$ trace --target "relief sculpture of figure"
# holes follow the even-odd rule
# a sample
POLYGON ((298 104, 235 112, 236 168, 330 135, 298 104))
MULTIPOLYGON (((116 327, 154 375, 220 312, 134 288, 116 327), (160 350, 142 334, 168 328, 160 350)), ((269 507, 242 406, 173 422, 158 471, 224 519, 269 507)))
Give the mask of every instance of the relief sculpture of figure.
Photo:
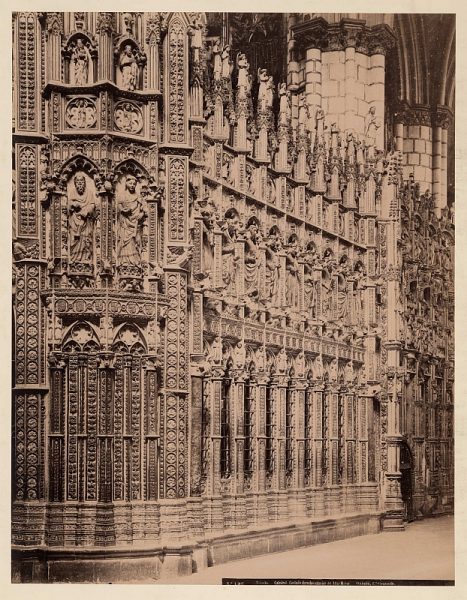
POLYGON ((137 266, 141 265, 142 228, 143 222, 147 216, 136 190, 136 178, 132 176, 127 176, 125 183, 125 190, 118 199, 117 203, 118 223, 119 240, 118 255, 120 265, 137 266))
POLYGON ((82 174, 76 174, 73 181, 75 189, 70 196, 69 201, 69 219, 70 253, 70 263, 87 263, 92 261, 93 257, 93 232, 95 211, 96 207, 94 196, 91 190, 87 189, 85 176, 82 174))
POLYGON ((137 88, 138 68, 137 61, 132 46, 127 44, 120 55, 119 64, 122 76, 122 87, 127 90, 133 91, 137 88))
POLYGON ((89 73, 89 68, 91 60, 89 49, 85 45, 82 39, 79 38, 73 51, 72 55, 73 71, 74 79, 73 83, 76 85, 85 85, 88 83, 89 73))

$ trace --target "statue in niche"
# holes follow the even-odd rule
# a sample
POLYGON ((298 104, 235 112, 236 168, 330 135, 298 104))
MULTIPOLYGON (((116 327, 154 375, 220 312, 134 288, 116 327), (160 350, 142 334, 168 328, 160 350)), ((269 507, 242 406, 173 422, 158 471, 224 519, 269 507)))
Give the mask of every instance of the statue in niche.
POLYGON ((92 191, 87 188, 86 179, 83 173, 77 173, 73 180, 74 188, 69 197, 69 228, 70 250, 70 263, 90 263, 93 259, 93 248, 94 244, 93 235, 94 221, 96 210, 95 197, 92 191))
POLYGON ((376 116, 376 106, 371 106, 367 115, 365 119, 365 135, 367 143, 370 148, 374 149, 376 142, 376 135, 377 131, 381 126, 381 122, 376 116))
POLYGON ((222 226, 222 279, 227 291, 233 292, 235 282, 238 258, 236 255, 236 249, 235 244, 238 228, 238 219, 236 214, 232 213, 227 215, 226 216, 226 221, 222 226))
POLYGON ((213 72, 213 76, 214 80, 219 81, 222 76, 222 56, 223 52, 220 46, 220 40, 218 39, 214 41, 212 48, 213 72))
POLYGON ((297 259, 298 253, 298 245, 295 239, 289 246, 286 261, 286 304, 294 308, 298 308, 300 303, 300 288, 301 280, 299 263, 297 259))
POLYGON ((230 45, 227 45, 223 48, 221 56, 222 68, 221 72, 222 78, 230 78, 231 73, 231 69, 230 50, 231 50, 230 45))
POLYGON ((323 374, 324 370, 323 367, 323 363, 321 355, 318 355, 314 361, 312 370, 313 372, 313 378, 316 380, 320 380, 323 378, 323 374))
POLYGON ((71 61, 73 65, 73 83, 76 85, 84 85, 88 84, 91 59, 90 53, 82 38, 78 38, 75 47, 72 52, 71 61))
POLYGON ((237 85, 238 94, 237 97, 238 100, 246 99, 249 95, 251 90, 251 79, 249 71, 250 66, 248 61, 244 53, 238 53, 237 56, 238 78, 237 85))
POLYGON ((288 125, 290 121, 291 116, 290 97, 290 91, 287 90, 287 83, 281 83, 278 85, 279 107, 279 118, 278 125, 288 125))
POLYGON ((312 271, 307 268, 305 272, 304 282, 304 286, 305 302, 306 308, 311 318, 314 319, 316 318, 316 284, 314 279, 314 275, 312 271))
POLYGON ((249 224, 245 233, 245 254, 244 258, 245 270, 245 293, 249 295, 258 295, 260 259, 259 243, 260 245, 261 239, 258 224, 254 221, 249 224))
POLYGON ((279 287, 280 265, 280 260, 278 254, 280 247, 280 241, 278 238, 278 234, 272 234, 269 239, 266 250, 266 274, 265 278, 266 292, 266 299, 272 307, 277 305, 279 298, 279 287))
POLYGON ((137 182, 134 176, 130 175, 125 178, 125 189, 120 195, 117 200, 118 228, 118 257, 120 265, 131 266, 138 266, 141 264, 142 234, 143 223, 147 215, 136 189, 137 182))
POLYGON ((119 66, 122 77, 122 87, 127 90, 132 91, 137 89, 139 67, 135 55, 134 51, 131 45, 127 44, 120 55, 119 62, 119 66))

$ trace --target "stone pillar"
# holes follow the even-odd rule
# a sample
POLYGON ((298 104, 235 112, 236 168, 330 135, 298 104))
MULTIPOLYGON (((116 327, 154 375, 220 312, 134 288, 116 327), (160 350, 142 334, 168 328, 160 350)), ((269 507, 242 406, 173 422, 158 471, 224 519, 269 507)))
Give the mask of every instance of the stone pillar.
POLYGON ((306 51, 305 75, 306 79, 305 84, 305 92, 306 102, 308 106, 312 120, 314 119, 317 109, 321 107, 322 101, 322 77, 321 73, 322 67, 321 62, 322 54, 320 48, 311 48, 306 51))
POLYGON ((160 73, 159 54, 160 32, 160 17, 158 13, 151 12, 145 14, 146 28, 146 42, 148 51, 147 64, 147 86, 148 90, 158 90, 160 87, 160 73))
POLYGON ((441 212, 447 205, 447 142, 448 130, 452 123, 452 113, 446 106, 439 106, 433 116, 432 152, 433 184, 433 194, 437 215, 440 216, 441 212))
POLYGON ((52 12, 47 12, 46 16, 47 46, 46 62, 48 71, 47 76, 49 82, 61 82, 62 60, 61 43, 63 31, 63 17, 62 13, 52 12))
POLYGON ((97 27, 99 51, 98 70, 98 80, 114 81, 113 69, 114 65, 113 40, 114 24, 114 13, 108 12, 99 12, 97 20, 97 27))

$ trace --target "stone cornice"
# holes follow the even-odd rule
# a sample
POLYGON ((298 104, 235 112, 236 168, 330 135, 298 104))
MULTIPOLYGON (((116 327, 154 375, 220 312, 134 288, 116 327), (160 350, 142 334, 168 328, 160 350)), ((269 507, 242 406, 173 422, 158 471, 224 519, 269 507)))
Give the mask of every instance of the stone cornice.
POLYGON ((394 119, 395 123, 401 123, 405 125, 413 126, 441 127, 446 130, 453 124, 453 114, 450 108, 446 106, 431 107, 427 105, 423 105, 419 104, 411 105, 407 103, 401 103, 394 115, 394 119))
POLYGON ((395 36, 391 29, 388 25, 382 24, 371 27, 367 27, 364 20, 350 19, 343 19, 338 23, 329 24, 326 20, 320 17, 294 26, 292 30, 297 46, 302 49, 318 48, 322 51, 335 51, 353 47, 359 52, 370 55, 377 54, 385 55, 395 46, 395 36))

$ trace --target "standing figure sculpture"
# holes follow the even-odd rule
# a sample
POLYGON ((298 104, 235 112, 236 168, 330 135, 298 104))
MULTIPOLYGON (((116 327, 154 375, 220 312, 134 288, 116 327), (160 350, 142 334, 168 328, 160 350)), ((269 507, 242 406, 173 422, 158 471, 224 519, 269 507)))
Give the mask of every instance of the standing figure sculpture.
POLYGON ((218 39, 213 43, 211 51, 212 52, 213 70, 213 77, 215 81, 219 81, 222 76, 222 50, 220 46, 220 40, 218 39))
POLYGON ((89 50, 84 43, 83 39, 79 38, 73 51, 71 59, 73 66, 73 79, 72 83, 76 85, 84 85, 88 84, 89 78, 89 70, 91 62, 91 58, 89 50))
POLYGON ((269 239, 266 251, 266 274, 265 278, 266 290, 266 299, 270 304, 270 306, 274 307, 278 304, 279 296, 280 259, 279 258, 278 252, 280 248, 280 243, 278 239, 278 236, 273 234, 269 239))
POLYGON ((288 125, 290 121, 291 116, 290 97, 290 93, 287 89, 287 83, 280 83, 278 87, 279 105, 279 125, 288 125))
POLYGON ((301 276, 300 273, 300 265, 297 259, 298 252, 297 243, 295 240, 289 247, 286 262, 286 305, 296 309, 299 308, 300 302, 301 276))
POLYGON ((136 188, 136 177, 127 175, 125 183, 125 190, 118 199, 117 203, 118 225, 118 257, 120 265, 131 266, 140 266, 141 262, 142 234, 142 229, 143 223, 147 215, 139 198, 136 188))
POLYGON ((127 90, 132 91, 137 89, 138 72, 139 70, 138 65, 132 46, 128 43, 120 55, 119 66, 122 77, 122 87, 127 90))
POLYGON ((230 51, 230 47, 231 46, 227 45, 223 47, 222 54, 221 53, 222 68, 221 75, 222 73, 222 78, 230 78, 231 70, 230 51))
POLYGON ((246 57, 244 53, 238 53, 237 56, 238 78, 237 84, 238 96, 237 95, 238 100, 245 99, 247 98, 250 92, 251 88, 251 81, 249 71, 249 66, 250 66, 246 57))
POLYGON ((258 293, 260 258, 260 254, 258 246, 260 241, 260 237, 258 225, 253 221, 248 227, 245 234, 245 256, 244 260, 245 266, 245 293, 252 295, 257 295, 258 293))
POLYGON ((70 263, 90 263, 93 259, 93 233, 94 221, 96 207, 94 195, 90 190, 86 188, 86 180, 84 174, 76 174, 73 180, 75 191, 70 195, 69 202, 69 241, 70 263))

